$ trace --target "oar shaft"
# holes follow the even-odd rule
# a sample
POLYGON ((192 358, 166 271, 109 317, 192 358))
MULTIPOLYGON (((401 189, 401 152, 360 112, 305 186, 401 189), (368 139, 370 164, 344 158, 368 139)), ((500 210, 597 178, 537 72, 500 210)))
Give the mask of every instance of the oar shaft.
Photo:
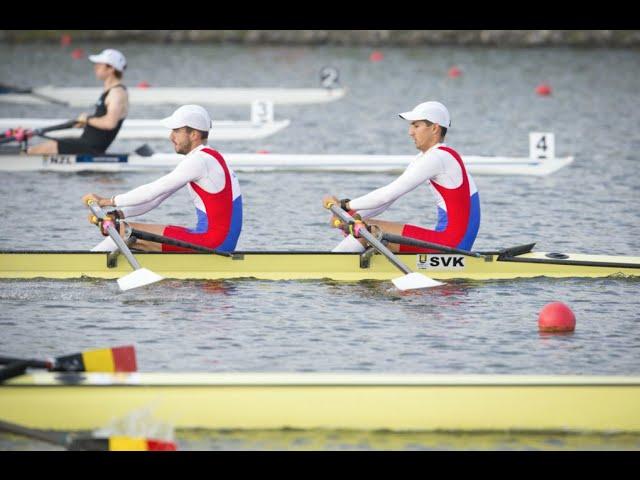
POLYGON ((36 97, 48 102, 63 106, 69 106, 68 102, 57 99, 40 93, 31 91, 29 94, 36 97))
POLYGON ((482 255, 476 252, 472 252, 425 241, 393 234, 383 233, 382 238, 392 243, 401 244, 423 248, 427 248, 448 253, 453 253, 476 257, 481 257, 482 255))
POLYGON ((0 83, 0 94, 15 93, 25 94, 29 94, 33 92, 33 89, 31 88, 20 87, 3 83, 0 83))
MULTIPOLYGON (((359 230, 359 234, 363 237, 373 246, 384 255, 399 269, 406 274, 412 273, 412 270, 405 265, 381 242, 365 228, 359 230)), ((333 204, 330 209, 338 218, 347 223, 353 224, 355 221, 351 216, 337 205, 333 204)))
POLYGON ((61 130, 71 128, 77 123, 74 119, 66 122, 59 124, 47 127, 38 128, 33 130, 33 135, 41 135, 48 132, 57 130, 61 130))
POLYGON ((135 229, 132 229, 132 235, 138 238, 159 243, 181 247, 205 253, 210 253, 230 257, 233 255, 227 252, 223 252, 179 240, 135 229))
MULTIPOLYGON (((77 123, 74 119, 60 124, 47 127, 43 127, 36 129, 28 131, 23 138, 26 139, 30 138, 32 136, 40 136, 44 138, 50 138, 44 134, 52 131, 68 129, 73 127, 77 123)), ((0 144, 8 143, 16 140, 16 134, 9 135, 3 134, 0 138, 0 144)))
POLYGON ((0 369, 0 384, 4 381, 24 374, 29 365, 27 361, 16 361, 18 362, 11 363, 4 367, 0 369))
POLYGON ((45 361, 32 359, 25 359, 10 357, 0 357, 0 364, 7 364, 19 362, 27 362, 28 366, 34 368, 47 368, 47 369, 52 367, 52 362, 45 361))
MULTIPOLYGON (((111 238, 134 269, 134 270, 138 270, 142 267, 130 251, 129 248, 112 224, 107 224, 107 231, 111 238)), ((106 215, 100 206, 94 201, 90 200, 87 204, 96 217, 103 219, 106 215)))
POLYGON ((32 88, 26 88, 9 85, 0 83, 0 94, 14 93, 17 94, 26 94, 31 95, 37 98, 56 104, 64 106, 69 106, 69 103, 37 92, 32 88))
POLYGON ((67 436, 64 434, 53 432, 47 432, 40 430, 32 429, 8 422, 0 420, 0 431, 8 432, 30 438, 34 438, 45 442, 63 446, 67 446, 67 441, 65 441, 67 436))

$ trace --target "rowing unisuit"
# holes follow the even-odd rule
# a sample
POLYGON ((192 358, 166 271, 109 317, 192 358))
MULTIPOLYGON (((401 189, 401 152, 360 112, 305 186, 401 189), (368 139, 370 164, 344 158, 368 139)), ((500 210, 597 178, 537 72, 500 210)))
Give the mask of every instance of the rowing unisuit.
MULTIPOLYGON (((125 119, 121 118, 113 129, 107 130, 100 129, 88 124, 86 124, 81 136, 78 141, 84 146, 86 145, 88 153, 102 153, 106 151, 117 135, 125 119)), ((92 116, 93 118, 105 116, 107 111, 105 100, 110 91, 114 88, 122 87, 126 91, 126 85, 118 84, 103 92, 96 104, 96 108, 92 116)), ((73 139, 68 139, 64 142, 73 141, 73 139)), ((59 142, 59 150, 63 143, 59 142)))
MULTIPOLYGON (((126 218, 143 214, 154 208, 176 191, 186 185, 190 194, 197 216, 197 226, 192 229, 171 225, 166 226, 163 233, 164 236, 223 251, 234 251, 242 228, 242 198, 239 183, 235 174, 228 166, 220 153, 205 145, 200 145, 186 155, 172 172, 151 183, 143 185, 129 192, 114 197, 115 206, 121 210, 126 218)), ((162 244, 162 251, 184 251, 184 248, 162 244)))
MULTIPOLYGON (((410 224, 404 225, 401 235, 466 250, 471 249, 477 235, 480 223, 480 205, 479 196, 475 182, 466 169, 461 157, 456 151, 442 143, 437 143, 425 152, 420 152, 408 166, 401 176, 391 183, 368 194, 350 201, 349 208, 356 211, 364 218, 372 218, 384 211, 398 198, 423 185, 429 187, 437 202, 438 216, 437 224, 433 230, 410 224)), ((427 249, 405 245, 400 245, 400 252, 429 252, 427 249)))

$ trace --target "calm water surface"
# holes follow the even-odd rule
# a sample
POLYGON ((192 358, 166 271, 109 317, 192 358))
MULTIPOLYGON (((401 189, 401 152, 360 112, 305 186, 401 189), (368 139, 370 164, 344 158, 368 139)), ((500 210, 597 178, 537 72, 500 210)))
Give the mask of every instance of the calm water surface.
MULTIPOLYGON (((235 371, 535 374, 640 374, 640 281, 617 279, 535 279, 478 283, 456 282, 423 292, 399 293, 387 282, 166 281, 138 290, 120 293, 114 281, 0 281, 0 352, 16 356, 53 356, 98 347, 134 343, 141 371, 235 371), (537 332, 537 314, 546 303, 562 300, 574 310, 578 322, 574 334, 549 336, 537 332)), ((536 242, 538 250, 612 254, 636 254, 640 245, 640 184, 636 177, 640 137, 640 52, 631 50, 583 49, 388 48, 382 62, 370 63, 368 48, 192 46, 126 44, 84 45, 90 53, 106 47, 120 48, 130 61, 125 80, 130 86, 144 80, 156 86, 316 87, 320 68, 328 64, 337 67, 349 95, 331 104, 275 107, 276 118, 290 118, 291 126, 266 140, 215 143, 220 152, 243 152, 412 154, 416 151, 398 114, 429 98, 444 102, 453 115, 447 142, 463 154, 527 156, 529 131, 555 132, 557 156, 575 155, 575 163, 548 178, 476 177, 482 204, 482 225, 474 248, 483 250, 536 242), (544 80, 554 87, 551 97, 537 97, 533 88, 544 80), (445 73, 452 64, 462 68, 463 76, 452 80, 445 73)), ((80 197, 88 191, 110 196, 156 179, 157 173, 107 174, 0 173, 0 249, 89 249, 103 238, 88 222, 80 197)), ((238 250, 329 250, 342 238, 328 227, 328 216, 319 201, 325 192, 352 198, 394 180, 391 174, 289 173, 239 173, 245 207, 245 222, 238 250)), ((0 46, 0 80, 19 85, 97 86, 89 62, 72 60, 67 49, 57 46, 0 46)), ((381 443, 357 435, 297 444, 284 434, 250 437, 183 439, 184 448, 215 449, 342 448, 411 449, 419 443, 426 449, 479 448, 428 435, 396 441, 391 435, 381 443)), ((384 218, 434 225, 436 217, 431 195, 418 188, 386 211, 384 218)), ((184 190, 144 217, 144 221, 194 226, 195 217, 184 190)), ((1 117, 72 118, 83 109, 0 104, 1 117)), ((528 439, 512 443, 496 436, 487 448, 583 448, 570 440, 528 439)), ((157 118, 171 114, 175 106, 131 107, 130 118, 157 118)), ((214 119, 249 119, 248 107, 209 107, 214 119)), ((612 442, 587 441, 587 448, 638 448, 638 440, 612 442)), ((110 150, 123 152, 140 146, 135 141, 116 141, 110 150)), ((168 139, 148 142, 157 151, 172 151, 168 139)), ((12 442, 15 448, 40 448, 40 444, 12 442)))

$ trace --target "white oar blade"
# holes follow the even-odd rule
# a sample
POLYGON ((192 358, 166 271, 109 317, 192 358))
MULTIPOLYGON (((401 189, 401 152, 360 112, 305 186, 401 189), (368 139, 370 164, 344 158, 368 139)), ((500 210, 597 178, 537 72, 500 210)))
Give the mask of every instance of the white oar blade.
POLYGON ((145 268, 141 268, 122 277, 117 280, 120 289, 124 291, 150 284, 165 278, 145 268))
POLYGON ((417 272, 414 272, 392 280, 394 284, 398 289, 403 290, 427 288, 443 285, 443 283, 435 280, 422 274, 417 272))

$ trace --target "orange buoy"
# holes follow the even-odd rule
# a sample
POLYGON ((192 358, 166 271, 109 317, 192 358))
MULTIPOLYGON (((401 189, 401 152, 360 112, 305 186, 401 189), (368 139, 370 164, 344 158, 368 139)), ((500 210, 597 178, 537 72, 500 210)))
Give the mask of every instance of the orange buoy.
POLYGON ((144 81, 139 82, 137 85, 138 88, 142 88, 145 89, 150 87, 151 86, 148 82, 143 80, 144 81))
POLYGON ((75 48, 71 53, 72 58, 77 60, 82 58, 84 57, 84 53, 83 49, 79 48, 75 48))
POLYGON ((553 302, 544 306, 542 310, 540 311, 538 321, 539 330, 542 332, 570 332, 574 331, 576 321, 574 313, 568 306, 561 302, 553 302))
POLYGON ((456 78, 462 75, 462 71, 457 67, 456 66, 452 66, 448 71, 448 76, 451 78, 456 78))
POLYGON ((383 60, 384 56, 382 52, 376 50, 371 53, 369 58, 371 62, 378 62, 382 60, 383 60))
POLYGON ((537 86, 535 90, 538 95, 543 96, 547 96, 551 94, 552 92, 551 86, 545 83, 542 83, 537 86))
POLYGON ((60 39, 60 44, 63 46, 67 46, 71 44, 72 40, 72 39, 71 35, 67 34, 63 34, 60 39))

